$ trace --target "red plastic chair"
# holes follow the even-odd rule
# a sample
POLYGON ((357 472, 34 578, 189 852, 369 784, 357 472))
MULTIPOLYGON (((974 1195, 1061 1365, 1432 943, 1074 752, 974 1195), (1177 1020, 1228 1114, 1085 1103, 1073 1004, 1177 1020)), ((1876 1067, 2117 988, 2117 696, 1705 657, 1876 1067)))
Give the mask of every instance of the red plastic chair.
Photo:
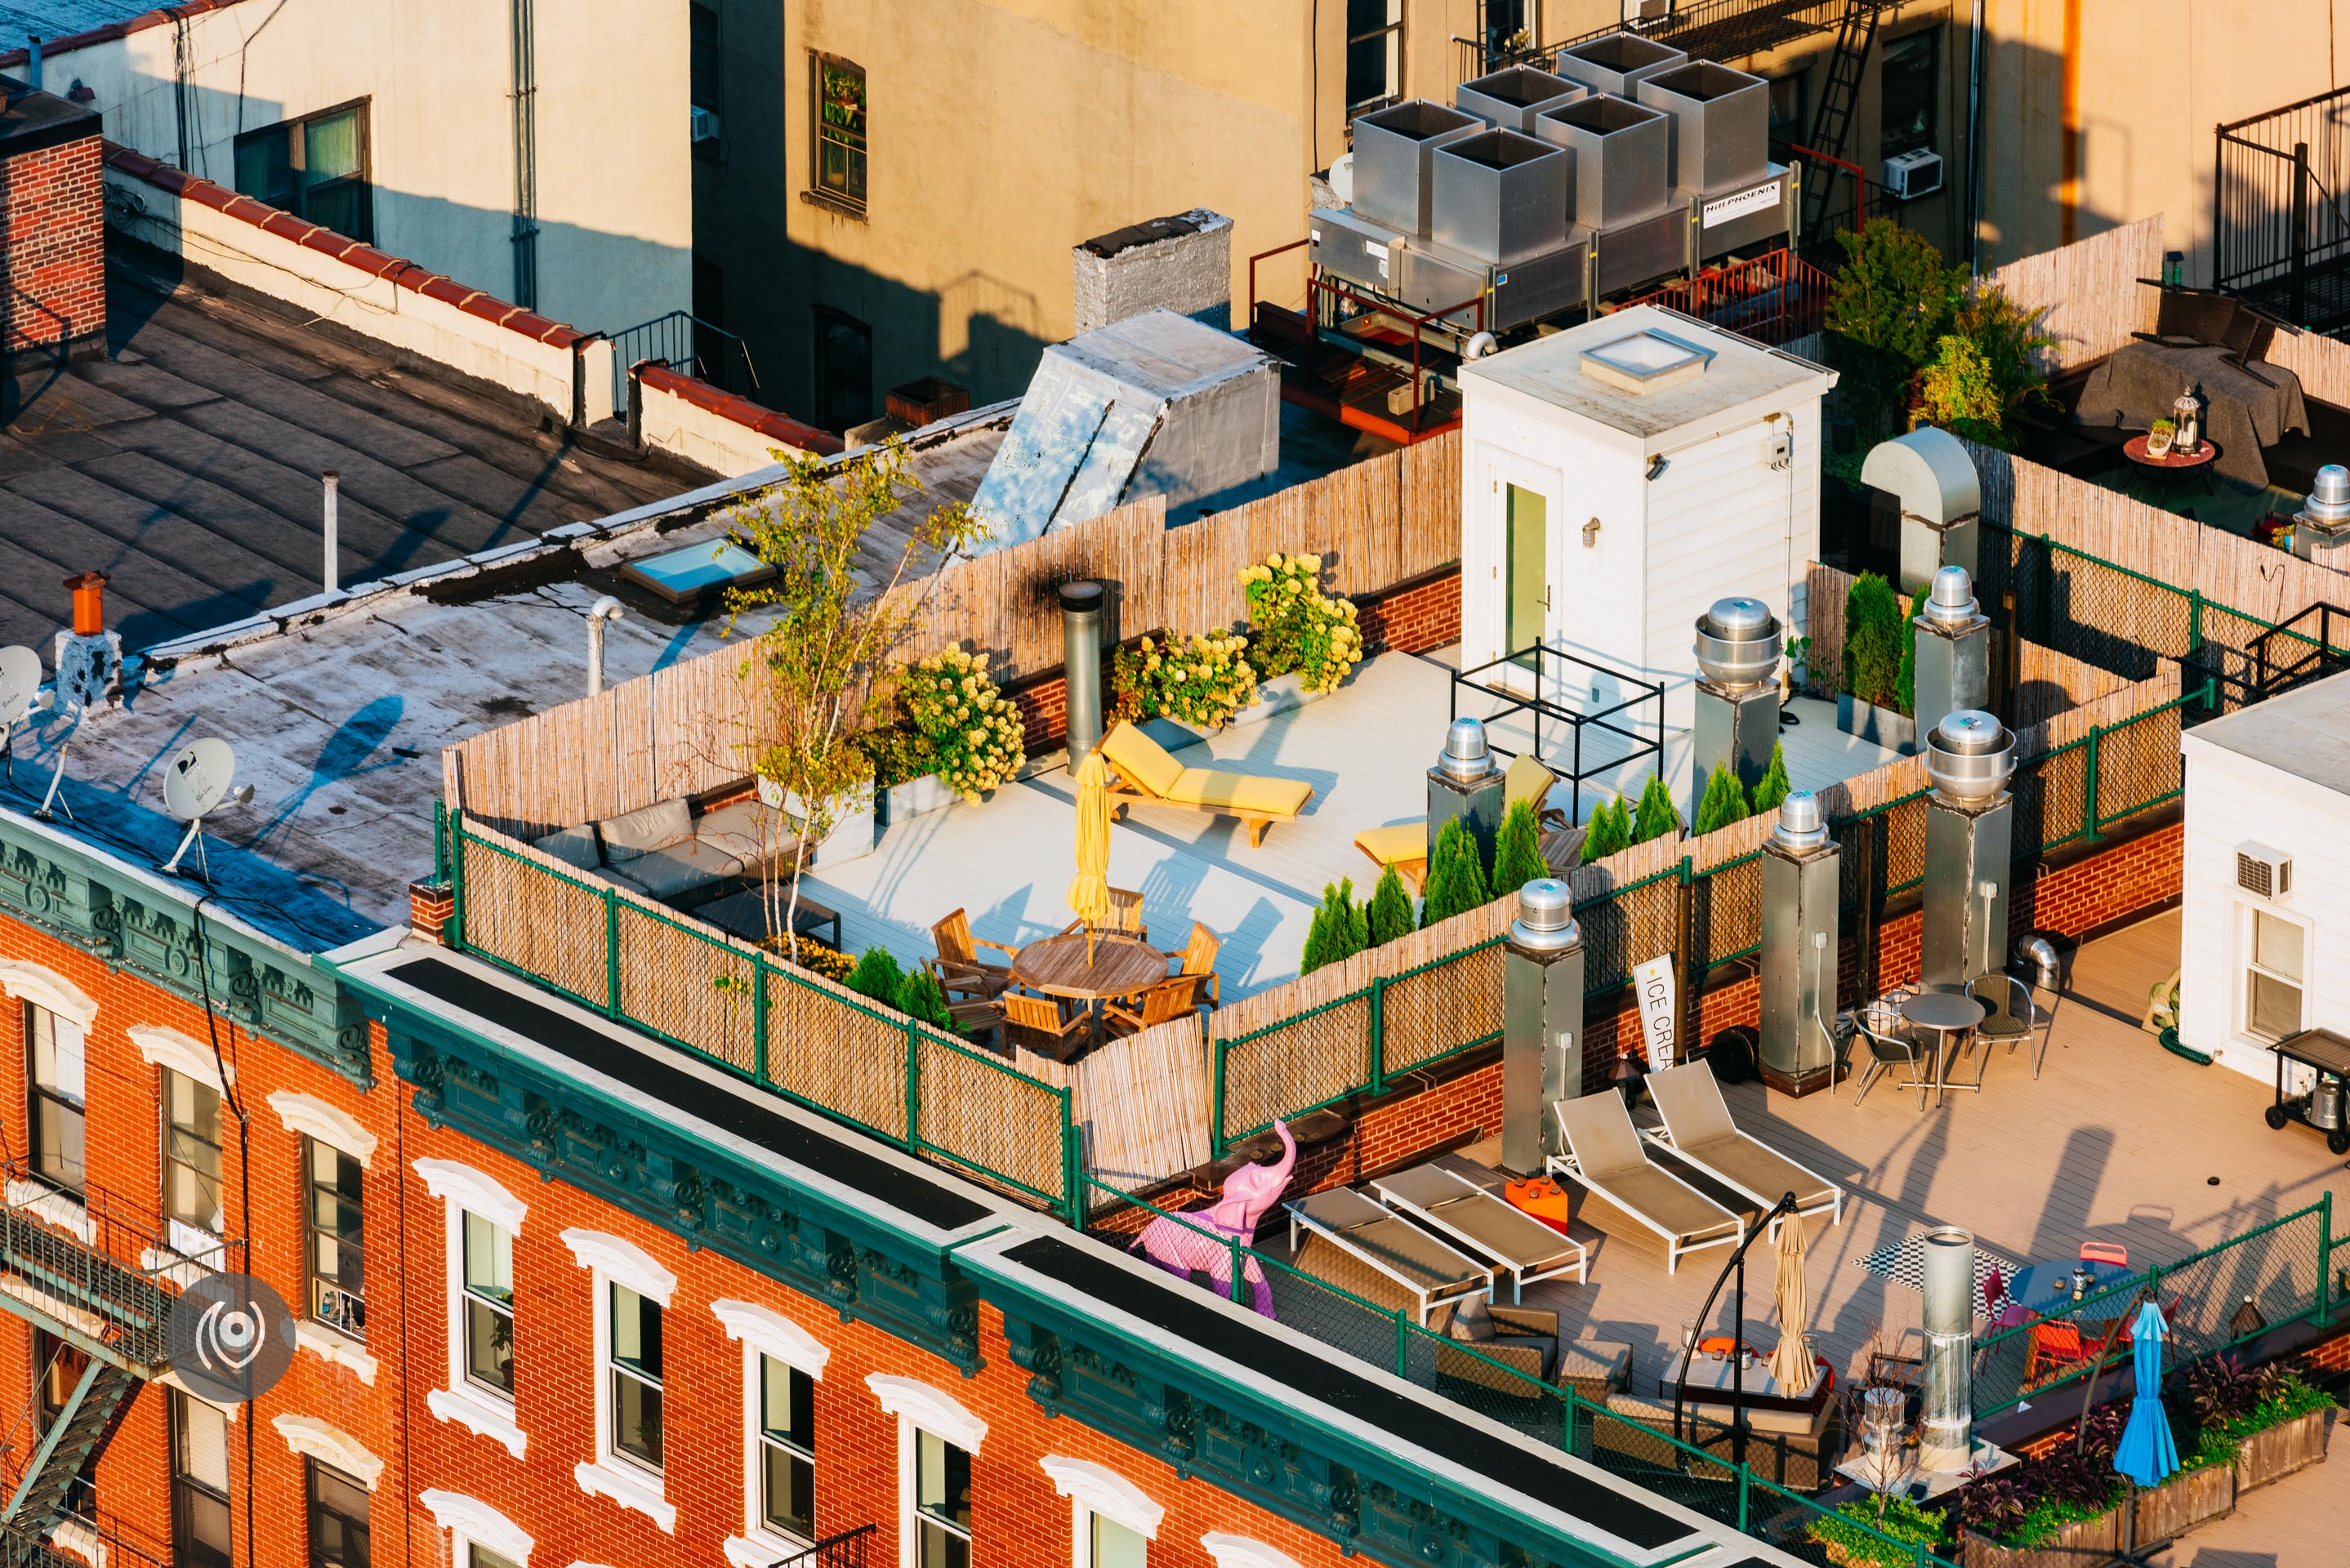
POLYGON ((2105 1263, 2125 1268, 2128 1267, 2128 1255, 2126 1246, 2115 1243, 2084 1242, 2078 1251, 2081 1262, 2105 1263))

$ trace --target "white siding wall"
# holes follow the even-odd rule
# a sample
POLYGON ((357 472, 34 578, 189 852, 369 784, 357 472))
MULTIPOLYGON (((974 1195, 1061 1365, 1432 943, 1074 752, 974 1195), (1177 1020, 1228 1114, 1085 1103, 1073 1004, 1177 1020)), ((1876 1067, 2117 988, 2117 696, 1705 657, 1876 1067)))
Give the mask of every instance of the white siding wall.
POLYGON ((2265 1082, 2273 1081, 2275 1057, 2243 1031, 2243 972, 2249 951, 2250 909, 2265 907, 2306 927, 2304 1025, 2350 1033, 2350 798, 2230 751, 2198 742, 2190 733, 2184 745, 2187 765, 2182 909, 2181 1040, 2223 1064, 2265 1082), (2235 848, 2248 839, 2286 853, 2294 859, 2293 893, 2270 905, 2236 888, 2235 848))
MULTIPOLYGON (((515 152, 507 0, 399 0, 399 4, 354 4, 352 0, 285 0, 202 13, 186 22, 189 70, 180 85, 174 26, 149 27, 120 39, 50 56, 45 73, 53 91, 78 79, 94 90, 108 138, 174 165, 234 189, 236 135, 357 99, 368 99, 376 244, 477 288, 512 299, 515 152)), ((536 112, 539 313, 588 330, 616 330, 691 304, 691 213, 687 0, 537 0, 536 112)))

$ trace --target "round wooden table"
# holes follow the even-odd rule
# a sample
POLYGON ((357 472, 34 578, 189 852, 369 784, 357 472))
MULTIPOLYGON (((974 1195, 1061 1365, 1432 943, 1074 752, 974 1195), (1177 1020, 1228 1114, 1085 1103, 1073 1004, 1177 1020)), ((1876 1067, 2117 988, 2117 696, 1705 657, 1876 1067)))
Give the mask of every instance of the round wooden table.
POLYGON ((2129 438, 2123 449, 2125 456, 2135 464, 2165 475, 2189 475, 2201 477, 2208 491, 2211 489, 2210 475, 2220 450, 2216 443, 2207 439, 2201 440, 2194 453, 2181 453, 2175 447, 2160 457, 2150 456, 2147 450, 2148 436, 2142 433, 2129 438))
POLYGON ((1111 932, 1094 932, 1089 962, 1087 932, 1080 930, 1058 934, 1024 946, 1013 959, 1009 968, 1014 981, 1045 995, 1084 1002, 1093 1012, 1096 1043, 1102 1033, 1102 1003, 1132 995, 1169 978, 1169 957, 1137 938, 1111 932))

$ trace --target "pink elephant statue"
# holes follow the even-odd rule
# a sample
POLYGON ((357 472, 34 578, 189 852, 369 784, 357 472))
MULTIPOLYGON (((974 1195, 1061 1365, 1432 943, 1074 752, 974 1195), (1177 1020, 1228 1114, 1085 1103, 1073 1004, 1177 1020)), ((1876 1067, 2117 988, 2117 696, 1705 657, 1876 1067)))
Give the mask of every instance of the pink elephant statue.
MULTIPOLYGON (((1232 1299, 1234 1242, 1245 1249, 1253 1240, 1258 1226, 1284 1191, 1296 1161, 1296 1146, 1284 1123, 1277 1117, 1273 1126, 1283 1147, 1280 1157, 1270 1164, 1248 1164, 1234 1171, 1223 1183, 1222 1199, 1211 1206, 1179 1216, 1154 1217, 1133 1242, 1158 1266, 1188 1280, 1196 1272, 1204 1272, 1226 1299, 1232 1299)), ((1242 1257, 1243 1277, 1252 1288, 1254 1310, 1269 1318, 1274 1315, 1269 1282, 1253 1257, 1242 1257)))

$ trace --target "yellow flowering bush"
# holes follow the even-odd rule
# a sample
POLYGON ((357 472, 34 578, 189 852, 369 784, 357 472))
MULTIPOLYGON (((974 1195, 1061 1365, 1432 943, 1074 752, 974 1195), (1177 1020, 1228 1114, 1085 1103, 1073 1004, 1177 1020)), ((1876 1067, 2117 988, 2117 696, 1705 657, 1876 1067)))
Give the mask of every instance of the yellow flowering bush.
POLYGON ((1118 650, 1112 664, 1112 719, 1132 722, 1159 715, 1209 729, 1220 728, 1255 695, 1256 676, 1247 655, 1248 640, 1236 633, 1213 632, 1188 636, 1178 633, 1142 638, 1135 649, 1118 650))
POLYGON ((1324 596, 1319 585, 1321 556, 1305 554, 1285 555, 1276 552, 1240 572, 1253 628, 1253 660, 1259 678, 1267 680, 1295 670, 1301 672, 1305 691, 1320 693, 1335 690, 1363 655, 1357 606, 1349 599, 1324 596))
POLYGON ((987 673, 984 659, 955 646, 900 668, 896 696, 899 718, 891 732, 879 742, 879 749, 899 762, 885 772, 903 772, 906 778, 934 772, 956 794, 972 802, 1007 781, 1024 762, 1024 723, 1016 705, 1002 695, 987 673))

